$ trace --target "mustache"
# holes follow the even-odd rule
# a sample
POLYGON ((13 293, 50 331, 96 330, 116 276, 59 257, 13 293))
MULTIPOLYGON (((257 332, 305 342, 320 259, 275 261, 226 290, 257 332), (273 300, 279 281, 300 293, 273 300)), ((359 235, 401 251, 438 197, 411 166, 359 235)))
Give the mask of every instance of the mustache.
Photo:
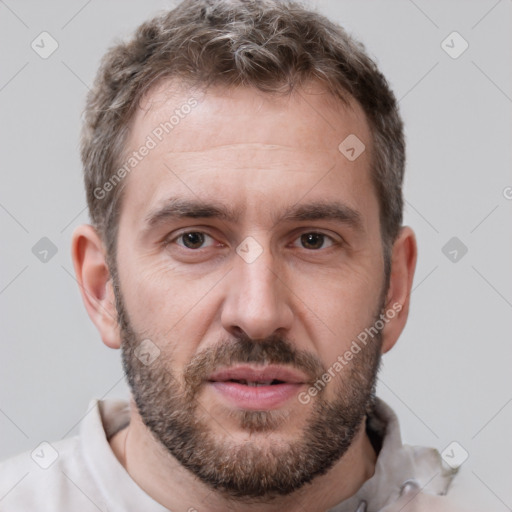
POLYGON ((184 373, 184 379, 188 388, 195 393, 211 374, 222 367, 228 367, 238 364, 250 363, 260 365, 266 365, 273 364, 293 367, 305 373, 314 382, 325 373, 326 369, 319 358, 304 350, 297 349, 287 340, 277 335, 273 335, 261 340, 254 340, 243 333, 234 338, 222 341, 212 346, 206 348, 194 356, 185 368, 184 373))

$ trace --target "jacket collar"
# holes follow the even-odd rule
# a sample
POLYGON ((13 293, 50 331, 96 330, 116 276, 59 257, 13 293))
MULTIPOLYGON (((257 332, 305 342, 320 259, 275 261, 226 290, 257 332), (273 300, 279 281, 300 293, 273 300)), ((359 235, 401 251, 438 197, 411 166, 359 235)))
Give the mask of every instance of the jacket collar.
POLYGON ((403 445, 397 416, 394 412, 382 399, 376 398, 375 408, 372 414, 368 417, 366 426, 369 436, 379 439, 381 443, 381 448, 378 454, 374 475, 363 484, 355 495, 332 508, 328 512, 376 512, 395 502, 405 493, 421 490, 430 494, 445 495, 456 472, 443 465, 439 452, 432 448, 403 445))

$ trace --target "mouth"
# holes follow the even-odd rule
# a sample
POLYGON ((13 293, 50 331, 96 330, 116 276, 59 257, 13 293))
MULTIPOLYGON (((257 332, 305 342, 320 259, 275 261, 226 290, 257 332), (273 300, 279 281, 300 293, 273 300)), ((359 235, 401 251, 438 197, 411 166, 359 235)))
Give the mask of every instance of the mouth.
POLYGON ((293 369, 281 366, 273 365, 263 367, 245 365, 223 369, 212 374, 208 379, 208 383, 221 399, 231 407, 248 410, 269 410, 281 407, 298 393, 301 388, 308 382, 308 378, 303 374, 293 369))
POLYGON ((285 382, 275 379, 271 381, 255 381, 241 380, 231 379, 227 381, 222 381, 225 382, 233 382, 249 386, 250 387, 266 386, 280 384, 286 383, 285 382))
POLYGON ((275 365, 261 366, 241 365, 239 366, 222 369, 212 374, 208 379, 211 382, 226 382, 231 381, 251 385, 256 385, 260 384, 267 385, 272 385, 284 383, 297 384, 304 384, 309 380, 306 375, 294 369, 282 366, 275 365))

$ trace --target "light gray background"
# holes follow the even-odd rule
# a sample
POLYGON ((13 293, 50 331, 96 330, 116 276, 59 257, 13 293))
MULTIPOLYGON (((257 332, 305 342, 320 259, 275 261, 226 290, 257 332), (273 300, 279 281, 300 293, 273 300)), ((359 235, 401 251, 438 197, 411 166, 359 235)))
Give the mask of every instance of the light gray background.
MULTIPOLYGON (((385 357, 378 392, 400 415, 404 441, 443 449, 455 439, 470 455, 463 468, 499 511, 512 507, 510 480, 512 453, 512 390, 510 385, 512 308, 512 199, 511 147, 512 137, 512 0, 450 1, 324 1, 310 2, 362 40, 388 78, 399 100, 406 127, 408 147, 405 220, 418 234, 419 256, 409 322, 397 346, 385 357), (470 44, 467 51, 454 60, 441 47, 441 42, 455 30, 470 44), (443 254, 442 247, 455 235, 469 248, 466 255, 454 263, 443 254)), ((116 37, 126 37, 141 22, 172 3, 161 1, 0 1, 0 67, 1 157, 0 218, 2 238, 0 269, 1 352, 0 357, 0 459, 34 448, 43 440, 51 441, 75 434, 92 398, 127 397, 118 352, 104 347, 81 302, 70 259, 70 238, 74 226, 88 222, 78 150, 81 108, 102 54, 116 37), (30 44, 42 31, 48 31, 60 46, 48 59, 39 58, 30 44), (44 236, 58 247, 58 253, 44 264, 30 250, 44 236)))

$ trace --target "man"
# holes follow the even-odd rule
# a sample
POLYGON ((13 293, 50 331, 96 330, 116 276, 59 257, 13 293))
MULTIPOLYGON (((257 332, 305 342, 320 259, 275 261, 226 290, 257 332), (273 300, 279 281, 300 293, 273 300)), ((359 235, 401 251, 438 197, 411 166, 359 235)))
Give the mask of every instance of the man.
MULTIPOLYGON (((132 401, 95 401, 81 428, 80 436, 47 446, 59 455, 49 466, 27 476, 1 503, 2 510, 205 511, 338 511, 459 510, 458 481, 434 449, 402 446, 396 416, 374 393, 381 355, 392 348, 406 324, 417 251, 413 230, 402 225, 402 184, 405 158, 402 124, 394 97, 385 80, 361 46, 330 21, 299 6, 271 0, 186 1, 172 11, 142 25, 131 41, 115 46, 106 54, 87 102, 81 147, 91 224, 76 228, 71 252, 85 306, 107 347, 121 348, 124 368, 132 391, 132 401)), ((32 460, 23 455, 1 465, 0 475, 18 474, 32 460)))

